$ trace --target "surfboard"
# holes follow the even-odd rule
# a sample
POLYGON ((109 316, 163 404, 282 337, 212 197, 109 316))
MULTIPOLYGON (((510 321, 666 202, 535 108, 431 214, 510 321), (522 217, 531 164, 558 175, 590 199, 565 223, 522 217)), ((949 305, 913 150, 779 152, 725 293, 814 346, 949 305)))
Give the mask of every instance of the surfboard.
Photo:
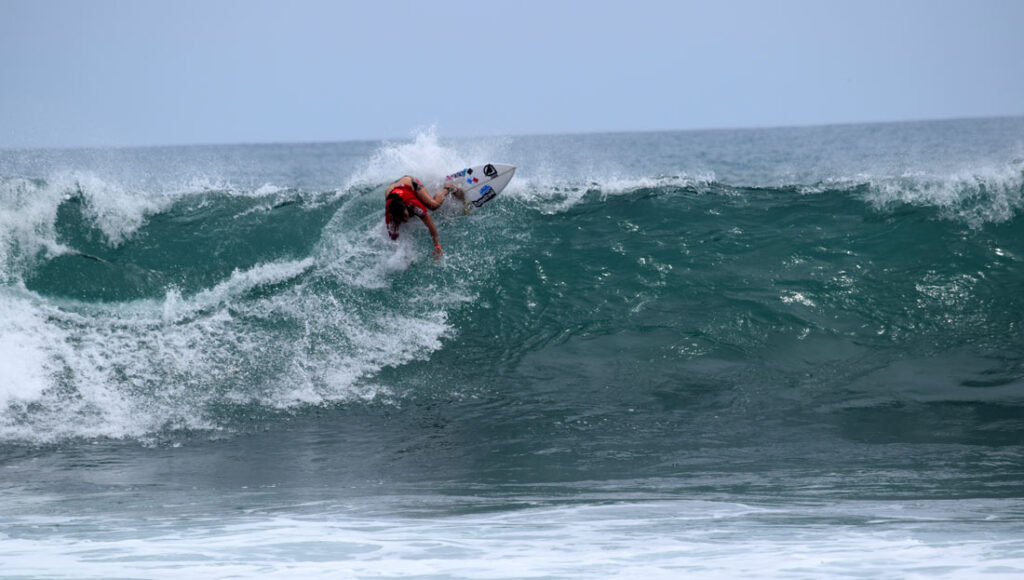
POLYGON ((467 212, 473 207, 480 207, 490 201, 506 187, 512 178, 516 169, 514 165, 495 163, 490 163, 482 165, 468 167, 450 174, 445 177, 444 185, 458 188, 462 194, 453 194, 462 199, 467 212))

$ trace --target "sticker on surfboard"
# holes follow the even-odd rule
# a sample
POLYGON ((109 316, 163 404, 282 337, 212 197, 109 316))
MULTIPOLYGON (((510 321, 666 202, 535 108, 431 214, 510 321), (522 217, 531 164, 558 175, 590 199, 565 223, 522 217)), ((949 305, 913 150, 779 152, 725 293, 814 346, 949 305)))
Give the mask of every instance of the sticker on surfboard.
POLYGON ((514 174, 516 167, 508 164, 488 163, 489 164, 468 167, 450 174, 445 177, 444 185, 454 187, 461 191, 461 197, 457 192, 455 195, 464 201, 467 213, 471 207, 480 207, 495 197, 508 185, 514 174))

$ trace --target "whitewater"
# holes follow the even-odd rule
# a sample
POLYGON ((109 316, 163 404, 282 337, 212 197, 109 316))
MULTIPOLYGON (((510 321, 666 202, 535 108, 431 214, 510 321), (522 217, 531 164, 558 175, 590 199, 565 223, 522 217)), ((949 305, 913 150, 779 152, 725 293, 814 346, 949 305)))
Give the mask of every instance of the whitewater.
POLYGON ((7 578, 318 578, 1019 577, 1024 564, 1024 118, 1001 118, 796 128, 449 139, 436 129, 397 141, 0 151, 0 576, 7 578), (517 175, 500 197, 469 215, 449 204, 434 213, 446 256, 435 262, 426 229, 409 223, 396 243, 383 230, 383 187, 409 173, 433 187, 455 169, 486 162, 513 163, 517 175))

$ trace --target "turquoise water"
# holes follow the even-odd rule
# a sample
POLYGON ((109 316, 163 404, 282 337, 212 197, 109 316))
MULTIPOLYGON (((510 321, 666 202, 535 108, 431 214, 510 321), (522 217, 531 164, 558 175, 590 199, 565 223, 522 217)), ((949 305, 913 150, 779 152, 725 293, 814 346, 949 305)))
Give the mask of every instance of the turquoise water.
POLYGON ((964 576, 1017 577, 1024 569, 1024 167, 1024 118, 832 127, 450 140, 428 133, 406 142, 0 152, 0 575, 7 577, 485 577, 964 576), (407 224, 397 244, 383 230, 382 187, 405 172, 436 184, 455 168, 487 161, 516 163, 517 176, 498 199, 469 215, 447 205, 435 214, 446 257, 435 263, 426 229, 407 224))

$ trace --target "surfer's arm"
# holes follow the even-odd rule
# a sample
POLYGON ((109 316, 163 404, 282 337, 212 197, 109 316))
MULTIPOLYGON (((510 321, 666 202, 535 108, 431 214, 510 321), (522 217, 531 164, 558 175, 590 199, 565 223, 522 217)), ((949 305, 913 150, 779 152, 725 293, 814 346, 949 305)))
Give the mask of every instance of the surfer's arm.
POLYGON ((414 182, 413 186, 418 199, 429 209, 432 211, 437 210, 443 203, 445 198, 450 193, 450 189, 446 187, 436 193, 432 197, 426 187, 414 182))
POLYGON ((428 229, 432 238, 434 245, 434 254, 435 258, 440 258, 442 254, 442 249, 436 227, 432 219, 429 214, 424 214, 421 219, 428 229))

